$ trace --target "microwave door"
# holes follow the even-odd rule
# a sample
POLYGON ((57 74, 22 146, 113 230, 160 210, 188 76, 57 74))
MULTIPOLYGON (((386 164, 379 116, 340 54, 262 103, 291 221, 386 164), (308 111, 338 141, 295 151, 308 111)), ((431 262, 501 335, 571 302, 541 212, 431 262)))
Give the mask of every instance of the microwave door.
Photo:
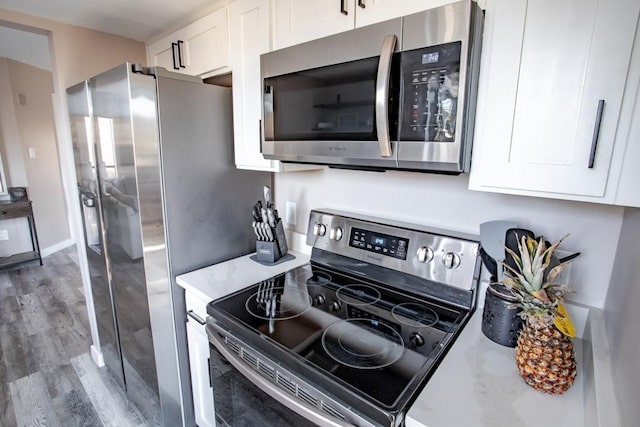
MULTIPOLYGON (((348 40, 342 34, 269 53, 260 57, 263 76, 263 136, 262 152, 265 158, 292 162, 321 164, 342 167, 396 168, 397 112, 397 76, 390 78, 389 74, 397 71, 399 67, 395 63, 398 54, 394 54, 396 36, 372 30, 378 25, 362 28, 367 32, 354 31, 358 37, 354 38, 350 31, 348 40), (280 64, 292 62, 285 58, 306 57, 309 64, 317 64, 316 54, 328 61, 323 65, 270 76, 267 70, 285 71, 280 64), (336 46, 342 46, 347 51, 358 46, 363 48, 354 50, 351 54, 369 53, 366 57, 339 62, 342 51, 336 52, 336 46), (333 58, 325 57, 328 52, 340 53, 333 58), (385 77, 383 85, 378 75, 382 73, 385 77), (390 107, 388 99, 396 103, 390 107), (379 134, 386 135, 382 140, 379 134), (384 46, 385 54, 381 55, 384 46)), ((396 21, 395 31, 400 29, 399 21, 396 21)), ((384 29, 388 31, 390 23, 384 23, 384 29)))

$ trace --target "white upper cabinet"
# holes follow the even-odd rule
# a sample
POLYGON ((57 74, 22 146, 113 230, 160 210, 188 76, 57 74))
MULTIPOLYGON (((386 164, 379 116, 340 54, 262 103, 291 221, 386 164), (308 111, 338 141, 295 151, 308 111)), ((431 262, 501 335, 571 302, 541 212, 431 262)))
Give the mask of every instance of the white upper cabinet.
POLYGON ((238 0, 228 5, 230 34, 230 61, 232 72, 235 161, 238 168, 243 169, 270 171, 274 172, 311 169, 316 169, 320 166, 294 165, 283 164, 278 161, 264 159, 261 153, 261 117, 262 95, 260 67, 260 55, 269 51, 271 47, 270 0, 238 0))
POLYGON ((171 71, 192 75, 204 75, 214 73, 218 70, 223 71, 229 66, 229 33, 226 8, 222 8, 188 25, 157 41, 147 45, 147 60, 149 65, 161 66, 171 71))
POLYGON ((410 14, 437 7, 454 2, 454 0, 404 0, 400 1, 396 0, 355 0, 356 12, 356 16, 355 27, 360 27, 410 14))
POLYGON ((319 38, 354 28, 355 20, 354 0, 327 0, 319 1, 297 0, 274 0, 274 18, 275 26, 274 31, 275 45, 277 49, 319 38))
POLYGON ((274 0, 275 27, 274 32, 276 49, 293 45, 367 25, 451 3, 456 0, 326 0, 320 1, 298 0, 274 0))
POLYGON ((640 6, 638 0, 567 0, 560 2, 552 0, 487 0, 470 185, 470 189, 571 199, 597 201, 605 196, 616 139, 616 134, 627 77, 640 6))
POLYGON ((235 162, 237 167, 243 169, 272 170, 277 162, 264 159, 260 151, 260 126, 261 110, 260 55, 270 50, 270 9, 268 0, 238 0, 228 5, 230 29, 230 37, 232 77, 234 129, 235 162))

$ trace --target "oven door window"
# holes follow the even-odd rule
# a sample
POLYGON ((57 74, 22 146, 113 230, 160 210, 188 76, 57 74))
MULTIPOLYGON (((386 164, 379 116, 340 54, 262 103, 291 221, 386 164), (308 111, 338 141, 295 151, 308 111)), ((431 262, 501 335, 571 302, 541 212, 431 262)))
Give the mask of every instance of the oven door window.
POLYGON ((214 404, 216 415, 216 423, 218 427, 253 427, 257 426, 272 427, 314 427, 315 425, 284 406, 258 388, 234 368, 214 347, 210 344, 210 355, 211 373, 214 396, 214 404))
MULTIPOLYGON (((308 70, 265 79, 265 98, 271 102, 265 102, 265 117, 272 107, 273 135, 265 135, 266 139, 278 141, 310 141, 314 140, 353 141, 377 141, 375 114, 375 88, 379 56, 308 70)), ((392 96, 391 101, 396 98, 392 96)))

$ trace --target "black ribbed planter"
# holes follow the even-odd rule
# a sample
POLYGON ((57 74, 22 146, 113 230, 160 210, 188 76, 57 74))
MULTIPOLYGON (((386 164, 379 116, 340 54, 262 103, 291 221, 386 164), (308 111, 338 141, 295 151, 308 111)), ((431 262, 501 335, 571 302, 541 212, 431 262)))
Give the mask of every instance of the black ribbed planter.
POLYGON ((482 321, 482 331, 488 338, 497 343, 509 347, 516 347, 519 333, 522 328, 523 323, 522 319, 518 316, 519 308, 514 308, 510 309, 509 306, 517 301, 508 288, 501 284, 492 284, 487 288, 484 306, 482 321))

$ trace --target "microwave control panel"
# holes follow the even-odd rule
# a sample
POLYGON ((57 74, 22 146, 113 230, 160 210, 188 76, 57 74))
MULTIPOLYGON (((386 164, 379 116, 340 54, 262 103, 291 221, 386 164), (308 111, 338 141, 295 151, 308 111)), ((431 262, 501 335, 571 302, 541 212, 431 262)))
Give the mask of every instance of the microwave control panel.
POLYGON ((461 41, 402 52, 401 57, 401 66, 404 91, 404 101, 400 129, 400 139, 410 141, 441 142, 453 142, 456 138, 456 122, 458 103, 460 61, 461 55, 461 41))

